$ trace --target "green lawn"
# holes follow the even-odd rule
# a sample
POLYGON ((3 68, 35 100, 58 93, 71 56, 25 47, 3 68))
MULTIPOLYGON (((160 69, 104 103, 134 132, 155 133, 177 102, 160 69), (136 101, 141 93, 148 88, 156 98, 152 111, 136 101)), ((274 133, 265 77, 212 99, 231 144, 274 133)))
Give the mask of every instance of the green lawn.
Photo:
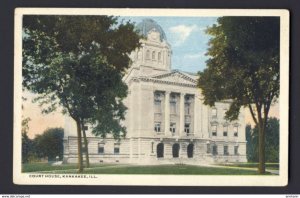
MULTIPOLYGON (((230 164, 219 164, 223 166, 237 167, 252 168, 256 168, 258 167, 258 163, 238 163, 232 164, 228 163, 230 164)), ((279 170, 279 163, 266 163, 266 169, 275 170, 279 170)))
MULTIPOLYGON (((144 166, 140 165, 132 166, 134 165, 108 164, 97 164, 88 169, 85 169, 83 173, 88 174, 160 174, 171 175, 175 174, 182 175, 257 175, 257 171, 253 170, 244 170, 237 168, 225 168, 209 167, 186 165, 162 165, 144 166)), ((77 173, 76 166, 75 164, 67 165, 56 166, 52 166, 47 164, 24 164, 23 167, 23 172, 32 172, 49 171, 53 171, 50 173, 61 173, 61 174, 65 173, 72 174, 77 173)))
MULTIPOLYGON (((64 170, 73 169, 77 169, 77 164, 64 164, 57 166, 52 166, 51 164, 45 163, 30 163, 26 164, 22 164, 22 172, 30 172, 47 171, 64 170)), ((91 167, 99 167, 108 166, 111 164, 91 164, 91 167)))

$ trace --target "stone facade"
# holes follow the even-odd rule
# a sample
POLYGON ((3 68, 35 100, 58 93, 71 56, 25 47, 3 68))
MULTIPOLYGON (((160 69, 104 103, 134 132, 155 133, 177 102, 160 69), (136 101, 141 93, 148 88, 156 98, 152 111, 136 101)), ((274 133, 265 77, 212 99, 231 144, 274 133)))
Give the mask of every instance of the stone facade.
MULTIPOLYGON (((132 65, 123 80, 128 84, 129 93, 124 102, 128 109, 124 124, 127 129, 127 136, 119 142, 110 137, 103 139, 93 136, 88 128, 87 132, 90 161, 94 163, 108 162, 131 163, 150 164, 173 163, 200 164, 205 163, 236 162, 246 162, 246 150, 244 109, 241 110, 238 120, 230 123, 224 119, 225 112, 229 107, 230 101, 217 102, 214 107, 204 106, 201 90, 197 88, 197 75, 171 69, 171 48, 161 27, 154 20, 147 19, 137 26, 146 39, 141 41, 142 47, 131 53, 132 65)), ((66 118, 64 149, 64 161, 70 163, 77 162, 77 148, 76 125, 70 118, 66 118)))

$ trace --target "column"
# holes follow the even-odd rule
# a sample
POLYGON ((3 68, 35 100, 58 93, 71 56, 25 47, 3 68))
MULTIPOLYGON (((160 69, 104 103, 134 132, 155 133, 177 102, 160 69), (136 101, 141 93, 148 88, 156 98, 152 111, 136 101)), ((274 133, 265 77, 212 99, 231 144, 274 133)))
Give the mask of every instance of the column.
POLYGON ((170 91, 166 91, 165 94, 165 135, 169 134, 170 132, 169 128, 170 126, 170 91))
POLYGON ((184 105, 184 101, 185 95, 186 94, 182 93, 180 95, 180 113, 179 111, 180 115, 180 121, 179 136, 185 135, 184 134, 184 128, 185 118, 184 105))
MULTIPOLYGON (((198 107, 199 103, 198 96, 196 93, 194 96, 194 101, 193 99, 194 105, 193 118, 192 120, 193 124, 193 128, 192 132, 196 137, 196 133, 198 133, 199 132, 197 123, 198 123, 199 118, 198 113, 198 107)), ((198 135, 200 135, 199 133, 198 135)))

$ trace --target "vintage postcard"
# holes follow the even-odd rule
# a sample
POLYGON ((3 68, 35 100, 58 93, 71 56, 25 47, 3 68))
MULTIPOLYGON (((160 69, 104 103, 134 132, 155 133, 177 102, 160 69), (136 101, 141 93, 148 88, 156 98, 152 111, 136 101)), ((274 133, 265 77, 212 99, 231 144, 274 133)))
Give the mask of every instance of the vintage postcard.
POLYGON ((124 185, 177 186, 286 186, 288 182, 289 39, 289 14, 288 10, 238 9, 85 9, 51 8, 16 8, 15 13, 14 120, 14 164, 13 180, 16 185, 124 185))

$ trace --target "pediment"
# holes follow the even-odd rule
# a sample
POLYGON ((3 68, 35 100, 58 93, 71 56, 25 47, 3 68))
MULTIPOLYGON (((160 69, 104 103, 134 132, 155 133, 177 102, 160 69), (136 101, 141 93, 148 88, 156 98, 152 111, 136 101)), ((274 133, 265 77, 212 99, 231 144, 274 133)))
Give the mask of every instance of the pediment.
POLYGON ((181 72, 177 71, 175 71, 168 73, 154 76, 151 78, 159 79, 165 81, 171 82, 174 83, 185 84, 196 85, 197 83, 197 81, 196 80, 181 72))

